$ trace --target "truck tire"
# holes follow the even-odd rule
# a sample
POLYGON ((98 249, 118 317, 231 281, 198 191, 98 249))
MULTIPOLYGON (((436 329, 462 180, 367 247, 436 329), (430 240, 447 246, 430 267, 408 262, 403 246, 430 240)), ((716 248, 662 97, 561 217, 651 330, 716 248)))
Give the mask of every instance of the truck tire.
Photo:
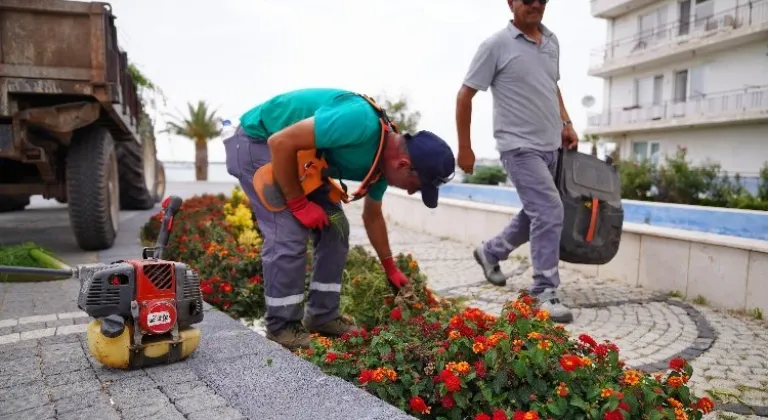
POLYGON ((148 210, 155 206, 156 160, 153 153, 145 153, 145 147, 134 141, 118 142, 116 147, 119 166, 120 190, 121 194, 120 199, 121 208, 127 210, 148 210))
POLYGON ((158 204, 164 199, 166 187, 166 181, 164 167, 163 163, 158 160, 157 163, 156 181, 155 188, 155 200, 158 204))
POLYGON ((70 222, 77 242, 81 249, 88 251, 95 251, 110 248, 114 243, 119 227, 119 203, 120 191, 117 156, 114 141, 108 130, 102 126, 92 125, 78 130, 74 133, 67 155, 66 170, 66 184, 70 222))
POLYGON ((14 196, 0 195, 0 213, 21 211, 25 209, 30 203, 30 197, 26 196, 14 196))

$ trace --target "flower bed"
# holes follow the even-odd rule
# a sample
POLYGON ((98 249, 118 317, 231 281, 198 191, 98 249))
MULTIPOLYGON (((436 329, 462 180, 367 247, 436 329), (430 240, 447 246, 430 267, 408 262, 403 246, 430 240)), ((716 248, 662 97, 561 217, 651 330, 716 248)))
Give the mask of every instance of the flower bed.
MULTIPOLYGON (((340 377, 421 419, 540 419, 557 418, 580 419, 699 419, 714 408, 711 399, 692 396, 686 384, 693 370, 685 360, 673 359, 667 372, 650 375, 627 368, 620 359, 619 350, 613 343, 600 342, 584 334, 574 339, 562 326, 553 323, 532 297, 524 293, 508 303, 498 317, 464 305, 461 301, 435 297, 429 290, 417 262, 409 255, 397 255, 397 263, 414 286, 394 296, 376 259, 359 246, 351 249, 343 280, 342 312, 361 326, 360 331, 334 340, 315 335, 310 349, 295 354, 319 366, 325 373, 340 377)), ((263 316, 264 306, 259 248, 261 240, 244 195, 237 189, 231 197, 203 195, 185 201, 175 223, 166 258, 187 262, 200 272, 205 300, 236 318, 256 319, 263 316)), ((156 237, 161 218, 157 214, 142 228, 142 239, 147 241, 156 237)))

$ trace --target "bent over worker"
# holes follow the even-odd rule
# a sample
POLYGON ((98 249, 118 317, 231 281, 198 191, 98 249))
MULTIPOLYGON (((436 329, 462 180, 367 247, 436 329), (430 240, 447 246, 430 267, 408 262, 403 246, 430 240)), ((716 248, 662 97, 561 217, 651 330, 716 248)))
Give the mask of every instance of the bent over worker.
POLYGON ((567 323, 573 320, 572 312, 559 300, 557 289, 560 285, 559 268, 559 244, 563 226, 564 208, 554 180, 559 147, 576 148, 578 140, 564 105, 558 84, 560 78, 559 59, 559 43, 555 34, 541 23, 547 0, 507 0, 515 18, 483 42, 475 53, 457 97, 456 118, 459 144, 458 165, 464 172, 472 173, 474 160, 470 137, 470 127, 473 98, 477 92, 491 88, 493 100, 493 131, 501 161, 518 194, 523 208, 500 233, 476 247, 474 255, 488 282, 498 286, 506 285, 506 276, 500 270, 499 261, 506 259, 517 248, 529 241, 533 268, 533 286, 530 293, 539 299, 542 308, 548 310, 553 321, 567 323))
POLYGON ((423 203, 430 208, 437 208, 438 186, 450 180, 455 170, 454 154, 445 141, 427 130, 411 134, 400 134, 374 102, 361 95, 341 89, 309 88, 280 94, 253 108, 243 115, 235 134, 224 141, 228 174, 237 178, 248 197, 264 238, 261 250, 265 287, 267 337, 287 348, 308 347, 310 333, 338 336, 355 328, 340 317, 339 308, 342 275, 349 247, 347 235, 329 221, 329 214, 339 215, 348 231, 348 223, 339 204, 331 198, 329 185, 307 194, 300 178, 299 157, 302 151, 316 150, 327 163, 332 178, 363 182, 355 198, 364 197, 363 221, 369 239, 376 252, 390 283, 397 289, 407 284, 407 278, 396 266, 391 253, 382 206, 383 195, 389 185, 404 189, 410 194, 420 191, 423 203), (271 193, 257 190, 260 170, 271 165, 279 197, 274 200, 284 202, 283 210, 273 203, 271 193), (314 253, 306 311, 303 304, 305 288, 307 240, 312 237, 314 253))

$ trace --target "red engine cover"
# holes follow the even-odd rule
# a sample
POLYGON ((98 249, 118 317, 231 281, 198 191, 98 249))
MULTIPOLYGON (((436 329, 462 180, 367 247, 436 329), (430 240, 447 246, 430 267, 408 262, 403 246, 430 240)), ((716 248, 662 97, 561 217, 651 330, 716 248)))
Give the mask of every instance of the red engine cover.
POLYGON ((176 291, 175 266, 173 262, 165 261, 150 261, 134 260, 129 262, 135 267, 136 279, 136 285, 135 298, 139 306, 139 316, 138 323, 147 334, 162 334, 170 331, 177 322, 176 291))

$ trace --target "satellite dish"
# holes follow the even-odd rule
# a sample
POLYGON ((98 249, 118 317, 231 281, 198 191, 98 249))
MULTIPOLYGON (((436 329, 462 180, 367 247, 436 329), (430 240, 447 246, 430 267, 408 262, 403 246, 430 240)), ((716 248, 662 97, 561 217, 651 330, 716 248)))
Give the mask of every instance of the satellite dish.
POLYGON ((591 108, 595 103, 595 99, 592 95, 587 95, 582 98, 581 102, 583 106, 587 108, 591 108))

